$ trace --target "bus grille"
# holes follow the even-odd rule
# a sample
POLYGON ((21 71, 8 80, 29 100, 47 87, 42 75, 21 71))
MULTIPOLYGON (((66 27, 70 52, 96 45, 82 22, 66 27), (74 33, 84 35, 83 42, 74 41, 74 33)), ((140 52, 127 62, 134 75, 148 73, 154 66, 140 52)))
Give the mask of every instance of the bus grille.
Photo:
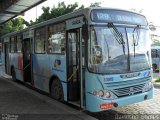
POLYGON ((131 86, 122 88, 114 89, 113 91, 118 97, 122 97, 126 96, 133 95, 140 93, 142 93, 142 89, 145 84, 138 84, 140 85, 131 86))

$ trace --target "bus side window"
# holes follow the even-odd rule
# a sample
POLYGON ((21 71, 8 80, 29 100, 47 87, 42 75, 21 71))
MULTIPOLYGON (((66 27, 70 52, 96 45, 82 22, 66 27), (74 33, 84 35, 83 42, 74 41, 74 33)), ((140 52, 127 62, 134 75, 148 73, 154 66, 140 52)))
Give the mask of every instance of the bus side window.
POLYGON ((152 49, 151 52, 152 58, 158 57, 157 56, 157 54, 156 49, 152 49))
POLYGON ((12 36, 10 40, 10 52, 13 53, 16 51, 16 37, 14 36, 12 36))
POLYGON ((48 43, 47 52, 50 53, 52 52, 51 39, 51 34, 48 39, 48 43))
POLYGON ((47 52, 49 53, 64 54, 65 54, 66 49, 65 40, 66 40, 65 35, 65 22, 64 22, 57 24, 53 24, 49 25, 48 32, 48 37, 47 44, 48 42, 47 48, 47 52))
POLYGON ((62 54, 60 53, 64 54, 65 52, 65 33, 63 32, 56 32, 58 33, 54 33, 51 35, 50 36, 48 39, 48 53, 59 53, 62 54))
POLYGON ((160 57, 160 50, 157 49, 157 57, 160 57))

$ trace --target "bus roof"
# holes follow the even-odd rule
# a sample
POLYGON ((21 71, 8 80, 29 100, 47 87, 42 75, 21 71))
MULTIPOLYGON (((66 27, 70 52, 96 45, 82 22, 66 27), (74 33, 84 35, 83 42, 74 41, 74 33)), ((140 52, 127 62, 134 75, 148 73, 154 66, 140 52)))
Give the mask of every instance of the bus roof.
POLYGON ((108 10, 106 9, 111 10, 115 10, 124 11, 137 14, 142 16, 145 17, 144 15, 131 11, 127 10, 114 8, 98 7, 89 7, 87 8, 83 8, 85 9, 75 11, 61 16, 54 18, 48 20, 34 25, 22 30, 17 31, 12 33, 7 34, 1 37, 6 37, 10 35, 18 34, 18 33, 27 31, 28 30, 33 29, 44 26, 44 25, 53 24, 61 21, 64 22, 62 21, 66 20, 76 17, 81 16, 85 15, 83 16, 88 17, 89 20, 90 16, 88 14, 88 16, 86 15, 92 11, 92 10, 97 9, 103 9, 104 11, 104 9, 108 10))

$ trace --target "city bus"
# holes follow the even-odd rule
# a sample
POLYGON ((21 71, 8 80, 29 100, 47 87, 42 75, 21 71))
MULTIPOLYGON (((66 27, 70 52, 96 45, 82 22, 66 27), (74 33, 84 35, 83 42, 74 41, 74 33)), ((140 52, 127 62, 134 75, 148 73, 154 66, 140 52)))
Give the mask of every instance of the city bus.
POLYGON ((146 18, 141 14, 125 10, 109 8, 103 8, 100 7, 96 8, 87 8, 80 10, 37 24, 26 29, 5 35, 1 37, 3 46, 2 55, 6 73, 12 76, 13 81, 18 80, 26 83, 51 95, 56 100, 72 104, 82 109, 92 112, 99 112, 135 103, 150 99, 153 97, 153 86, 151 82, 153 70, 152 71, 151 54, 148 24, 146 18))
POLYGON ((151 51, 152 65, 153 71, 155 71, 155 73, 158 69, 159 71, 160 59, 160 46, 153 45, 152 47, 151 45, 151 51))

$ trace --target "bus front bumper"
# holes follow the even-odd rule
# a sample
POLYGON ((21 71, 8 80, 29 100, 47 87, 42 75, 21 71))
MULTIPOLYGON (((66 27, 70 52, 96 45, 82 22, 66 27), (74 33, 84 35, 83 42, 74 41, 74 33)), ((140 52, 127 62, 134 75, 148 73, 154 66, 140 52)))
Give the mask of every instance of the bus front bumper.
POLYGON ((102 99, 97 97, 93 95, 88 93, 87 96, 86 103, 87 101, 86 108, 87 110, 91 112, 97 112, 104 111, 114 108, 123 106, 139 102, 150 99, 154 98, 153 97, 153 89, 155 88, 152 88, 152 89, 144 93, 128 96, 127 97, 117 98, 112 100, 102 99))

